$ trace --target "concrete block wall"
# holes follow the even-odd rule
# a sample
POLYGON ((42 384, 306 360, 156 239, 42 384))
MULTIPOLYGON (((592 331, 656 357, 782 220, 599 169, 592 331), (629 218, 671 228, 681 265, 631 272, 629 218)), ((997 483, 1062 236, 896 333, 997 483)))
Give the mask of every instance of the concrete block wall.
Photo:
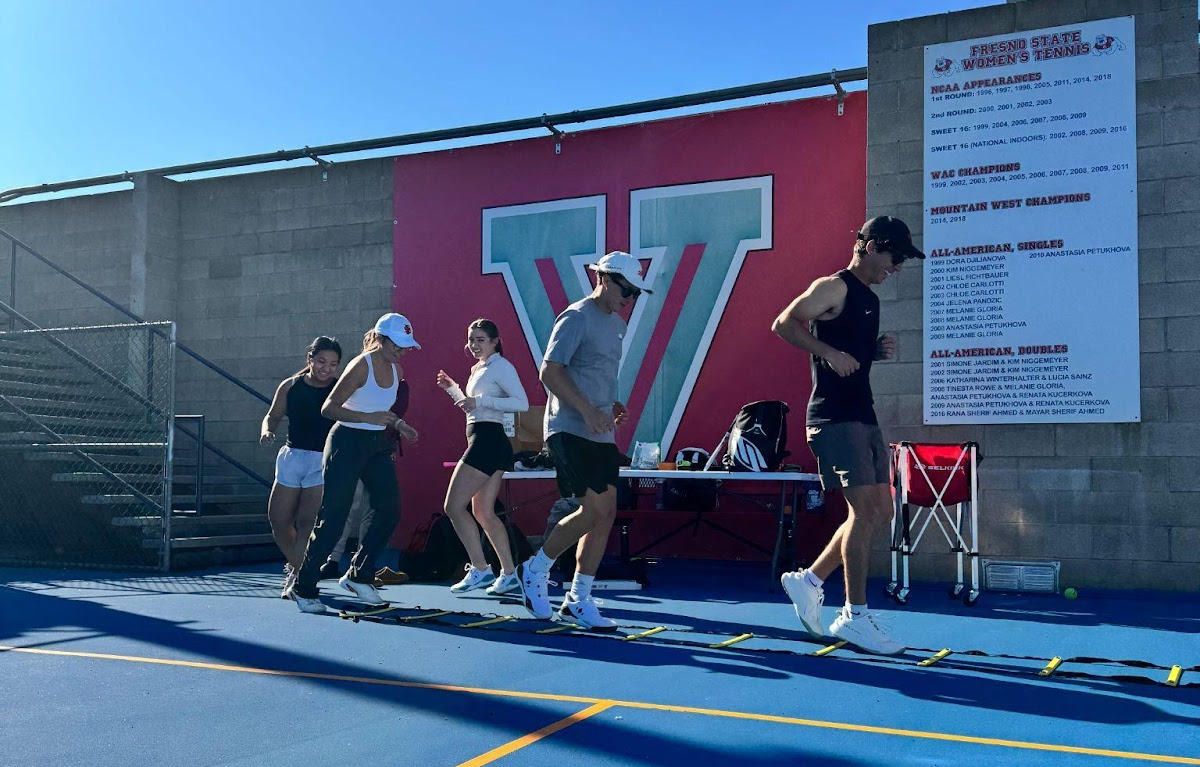
MULTIPOLYGON (((0 226, 134 313, 152 320, 176 320, 179 341, 270 397, 279 381, 303 367, 305 346, 318 334, 339 338, 347 360, 361 349, 362 334, 391 306, 392 266, 392 159, 380 159, 178 182, 140 173, 133 190, 0 207, 0 226)), ((177 365, 177 413, 205 413, 209 438, 269 479, 275 452, 257 447, 258 428, 267 406, 181 353, 177 365)), ((18 255, 18 309, 44 327, 125 322, 125 317, 25 255, 18 255)), ((8 301, 8 249, 0 247, 0 300, 8 301)))
MULTIPOLYGON (((216 178, 179 184, 179 258, 176 310, 180 341, 269 396, 281 379, 303 367, 305 346, 317 335, 335 336, 342 344, 345 362, 361 349, 362 334, 391 306, 392 264, 392 160, 379 159, 334 165, 325 170, 316 166, 216 178)), ((255 398, 221 382, 215 375, 181 356, 178 372, 179 410, 206 413, 209 432, 232 454, 270 478, 274 453, 257 446, 258 425, 266 410, 255 398)))
MULTIPOLYGON (((131 286, 131 250, 133 243, 132 192, 117 192, 0 207, 0 227, 57 264, 125 306, 129 306, 131 286)), ((16 309, 40 326, 54 327, 118 323, 126 320, 120 314, 17 248, 16 309)), ((10 266, 12 255, 8 240, 0 236, 0 301, 10 301, 10 266)), ((0 328, 8 326, 0 319, 0 328)))
MULTIPOLYGON (((1200 322, 1200 261, 1194 252, 1192 233, 1200 231, 1200 57, 1197 46, 1197 10, 1194 0, 1021 0, 1004 4, 871 26, 868 31, 868 215, 893 214, 909 223, 919 244, 923 219, 923 52, 926 45, 1128 15, 1135 16, 1136 44, 1142 405, 1141 424, 922 426, 921 393, 923 274, 912 262, 880 288, 883 324, 899 333, 899 361, 878 366, 873 373, 879 415, 889 439, 980 442, 986 459, 981 469, 981 550, 995 558, 1062 560, 1064 584, 1096 587, 1200 589, 1200 322)), ((913 559, 916 577, 946 579, 952 571, 948 557, 932 554, 913 559)))

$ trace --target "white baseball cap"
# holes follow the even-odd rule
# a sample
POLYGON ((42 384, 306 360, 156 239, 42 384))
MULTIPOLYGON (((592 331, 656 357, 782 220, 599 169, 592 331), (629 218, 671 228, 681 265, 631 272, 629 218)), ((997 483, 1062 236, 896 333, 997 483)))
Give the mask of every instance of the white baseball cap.
POLYGON ((399 347, 421 349, 420 345, 415 341, 411 324, 405 316, 397 313, 389 313, 381 316, 372 330, 388 338, 399 347))
POLYGON ((641 263, 628 253, 620 251, 614 251, 605 255, 596 263, 590 264, 589 268, 596 272, 614 274, 619 275, 636 288, 648 294, 653 294, 648 282, 644 280, 641 274, 641 263))

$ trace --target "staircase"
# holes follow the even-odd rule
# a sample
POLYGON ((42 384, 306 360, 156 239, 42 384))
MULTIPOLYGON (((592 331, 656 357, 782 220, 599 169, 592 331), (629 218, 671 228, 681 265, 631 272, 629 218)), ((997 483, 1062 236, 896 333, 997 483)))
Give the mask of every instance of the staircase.
POLYGON ((141 325, 0 333, 0 490, 6 500, 0 521, 10 529, 0 547, 0 559, 12 562, 174 569, 275 555, 266 513, 268 490, 261 479, 233 468, 211 445, 205 449, 203 467, 197 440, 200 418, 171 418, 169 400, 160 395, 173 388, 152 380, 149 393, 129 383, 130 373, 139 383, 149 375, 168 379, 165 358, 159 361, 159 374, 135 371, 135 364, 113 371, 112 354, 95 352, 117 347, 125 364, 132 355, 127 350, 167 348, 171 326, 141 325), (81 363, 71 351, 92 363, 81 363))
MULTIPOLYGON (((83 287, 134 320, 131 324, 49 329, 40 328, 10 305, 0 300, 0 319, 7 315, 9 326, 27 328, 0 333, 0 565, 67 566, 168 571, 230 562, 278 559, 266 513, 270 482, 205 438, 205 415, 175 415, 176 352, 181 362, 198 362, 187 373, 216 374, 266 403, 268 399, 177 342, 173 323, 146 323, 87 286, 83 287)), ((11 238, 35 258, 50 263, 0 229, 0 238, 11 238)))

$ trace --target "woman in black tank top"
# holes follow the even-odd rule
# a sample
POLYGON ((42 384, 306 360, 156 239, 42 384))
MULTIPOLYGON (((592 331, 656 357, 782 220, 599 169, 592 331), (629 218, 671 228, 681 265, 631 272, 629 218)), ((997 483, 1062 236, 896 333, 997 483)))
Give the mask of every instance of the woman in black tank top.
POLYGON ((341 361, 341 347, 335 339, 322 336, 315 339, 307 349, 307 367, 281 382, 277 388, 270 409, 262 422, 260 444, 269 445, 275 443, 275 432, 284 416, 289 420, 286 443, 280 448, 276 461, 276 474, 268 505, 268 516, 275 541, 286 558, 284 592, 290 585, 290 576, 299 567, 323 497, 322 452, 333 422, 321 415, 321 408, 337 380, 336 373, 341 361))

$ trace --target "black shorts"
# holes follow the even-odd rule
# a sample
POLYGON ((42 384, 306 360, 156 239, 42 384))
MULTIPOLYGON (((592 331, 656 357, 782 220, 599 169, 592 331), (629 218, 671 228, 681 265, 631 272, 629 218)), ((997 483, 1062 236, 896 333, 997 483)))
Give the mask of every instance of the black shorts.
POLYGON ((615 444, 595 442, 570 433, 555 433, 547 439, 546 445, 556 468, 558 486, 562 497, 582 498, 589 488, 599 495, 618 485, 621 456, 615 444))
POLYGON ((510 440, 506 435, 501 424, 492 422, 468 423, 466 431, 468 446, 460 461, 490 476, 498 471, 507 470, 512 467, 513 452, 510 440))

